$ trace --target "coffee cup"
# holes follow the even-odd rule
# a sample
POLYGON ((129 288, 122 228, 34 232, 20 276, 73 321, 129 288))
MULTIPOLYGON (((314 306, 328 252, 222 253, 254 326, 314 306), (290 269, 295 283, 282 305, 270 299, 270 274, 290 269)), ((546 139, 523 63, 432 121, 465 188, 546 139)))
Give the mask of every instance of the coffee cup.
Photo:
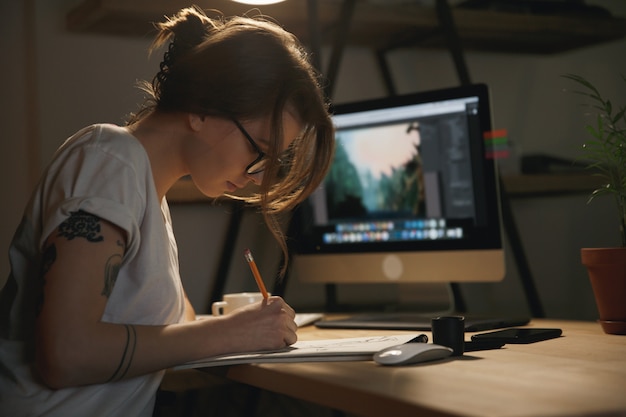
POLYGON ((212 304, 212 315, 217 316, 228 314, 234 310, 241 307, 259 302, 263 299, 263 294, 260 292, 243 292, 239 293, 234 293, 224 294, 222 301, 217 301, 212 304))

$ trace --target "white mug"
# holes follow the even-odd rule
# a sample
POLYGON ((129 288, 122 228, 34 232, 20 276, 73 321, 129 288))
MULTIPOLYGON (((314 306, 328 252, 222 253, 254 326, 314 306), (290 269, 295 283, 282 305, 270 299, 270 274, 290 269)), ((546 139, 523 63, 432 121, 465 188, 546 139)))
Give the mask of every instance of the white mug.
POLYGON ((263 294, 260 292, 243 292, 241 293, 235 293, 223 294, 223 301, 217 301, 212 304, 212 314, 216 316, 228 314, 234 310, 245 305, 257 303, 263 300, 263 294))

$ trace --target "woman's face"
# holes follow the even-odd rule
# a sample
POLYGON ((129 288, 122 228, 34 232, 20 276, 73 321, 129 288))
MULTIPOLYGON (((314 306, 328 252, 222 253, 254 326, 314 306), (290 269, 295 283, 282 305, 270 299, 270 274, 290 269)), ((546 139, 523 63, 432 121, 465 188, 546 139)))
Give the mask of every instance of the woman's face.
MULTIPOLYGON (((246 172, 247 167, 260 156, 251 141, 246 137, 246 132, 255 145, 264 153, 268 152, 270 132, 270 122, 269 117, 247 121, 239 121, 240 128, 235 121, 220 118, 204 117, 199 123, 199 128, 185 146, 185 158, 189 173, 196 187, 205 195, 211 197, 217 197, 226 193, 233 193, 251 183, 260 184, 263 178, 263 171, 252 175, 246 172)), ((283 127, 282 150, 286 150, 302 130, 301 123, 288 111, 284 111, 283 116, 283 127)))

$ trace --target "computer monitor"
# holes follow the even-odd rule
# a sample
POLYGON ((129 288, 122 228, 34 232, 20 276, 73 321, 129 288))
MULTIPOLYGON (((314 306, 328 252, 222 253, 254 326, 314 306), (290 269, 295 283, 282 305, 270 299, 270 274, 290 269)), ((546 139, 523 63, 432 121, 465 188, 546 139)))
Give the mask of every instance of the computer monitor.
POLYGON ((492 150, 484 141, 484 133, 491 131, 489 92, 486 85, 479 84, 337 105, 332 109, 337 145, 332 166, 323 184, 298 210, 294 218, 294 235, 290 236, 294 254, 290 279, 313 283, 407 283, 430 282, 449 283, 498 281, 504 279, 505 267, 496 165, 492 150))

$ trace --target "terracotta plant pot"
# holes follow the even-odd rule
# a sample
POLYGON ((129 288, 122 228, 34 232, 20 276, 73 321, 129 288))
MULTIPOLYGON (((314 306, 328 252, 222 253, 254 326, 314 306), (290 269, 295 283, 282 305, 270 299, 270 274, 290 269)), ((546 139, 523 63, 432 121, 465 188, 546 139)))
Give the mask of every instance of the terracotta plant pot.
POLYGON ((602 327, 605 333, 626 335, 626 248, 585 248, 581 249, 582 264, 586 266, 594 293, 602 327))

